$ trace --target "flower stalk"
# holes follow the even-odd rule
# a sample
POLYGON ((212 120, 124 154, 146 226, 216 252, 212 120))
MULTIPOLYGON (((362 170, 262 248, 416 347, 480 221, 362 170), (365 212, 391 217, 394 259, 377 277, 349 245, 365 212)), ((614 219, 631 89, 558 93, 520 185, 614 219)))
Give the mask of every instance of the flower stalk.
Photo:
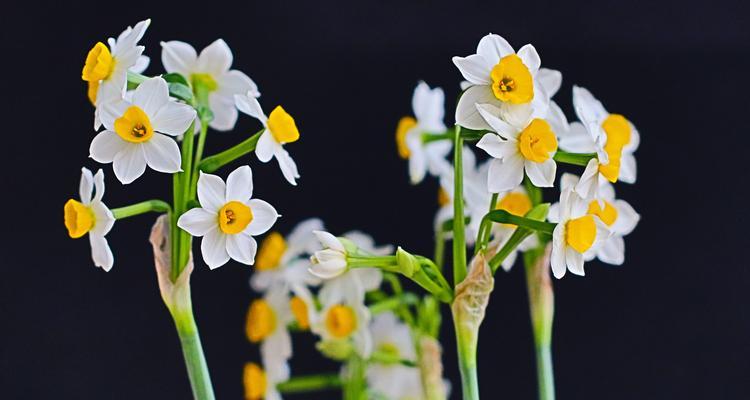
POLYGON ((318 391, 341 388, 342 384, 342 378, 337 374, 319 374, 315 375, 299 376, 290 378, 290 379, 284 382, 277 384, 277 390, 282 393, 286 394, 305 393, 305 392, 318 391))
POLYGON ((200 163, 198 167, 199 170, 207 173, 213 172, 225 165, 255 150, 258 141, 263 131, 263 129, 242 142, 224 151, 204 159, 200 163))
POLYGON ((116 208, 111 210, 116 220, 117 219, 122 219, 146 213, 150 212, 167 213, 171 212, 171 208, 170 205, 163 201, 159 200, 148 200, 142 202, 123 207, 116 208))
POLYGON ((525 253, 524 257, 531 318, 535 347, 538 383, 538 394, 540 400, 555 400, 554 380, 551 351, 551 340, 554 311, 554 297, 549 270, 551 245, 547 244, 546 246, 531 250, 525 253))

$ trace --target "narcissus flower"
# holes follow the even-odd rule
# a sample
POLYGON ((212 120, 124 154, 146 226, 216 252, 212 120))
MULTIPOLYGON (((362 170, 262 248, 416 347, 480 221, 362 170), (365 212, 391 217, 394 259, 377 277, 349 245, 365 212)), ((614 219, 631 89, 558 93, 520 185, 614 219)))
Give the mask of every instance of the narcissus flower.
POLYGON ((103 171, 99 169, 94 177, 87 168, 82 168, 81 180, 79 189, 80 201, 69 199, 64 206, 64 219, 65 225, 71 238, 80 238, 88 233, 92 252, 92 258, 96 266, 108 271, 113 267, 113 255, 105 236, 112 229, 115 219, 112 213, 102 201, 105 188, 103 171))
MULTIPOLYGON (((532 202, 523 186, 518 186, 512 190, 499 195, 495 209, 504 210, 516 216, 523 216, 532 209, 532 202)), ((508 241, 518 226, 511 224, 493 224, 492 233, 492 243, 489 245, 500 249, 508 241)), ((506 272, 510 270, 514 264, 519 251, 525 251, 537 246, 538 240, 536 235, 530 235, 520 243, 516 249, 503 260, 502 267, 506 272)))
POLYGON ((309 271, 314 275, 323 279, 330 279, 342 274, 347 271, 348 267, 347 256, 347 251, 343 243, 336 237, 328 232, 322 231, 314 231, 314 234, 323 246, 323 249, 314 252, 310 259, 312 264, 309 271))
POLYGON ((90 147, 90 157, 101 163, 113 163, 114 174, 124 184, 131 183, 143 174, 147 165, 156 171, 168 173, 180 172, 181 156, 177 143, 169 136, 181 135, 195 118, 195 110, 189 106, 170 99, 166 81, 158 76, 146 80, 135 89, 132 96, 132 101, 120 100, 104 103, 101 107, 101 119, 106 129, 98 134, 93 140, 90 147))
POLYGON ((584 276, 583 264, 585 259, 596 253, 600 246, 609 238, 610 232, 605 223, 596 215, 587 214, 590 200, 583 199, 573 190, 569 188, 561 193, 559 205, 557 205, 557 225, 553 231, 551 261, 551 266, 554 276, 559 279, 563 277, 568 269, 573 274, 584 276))
MULTIPOLYGON (((591 200, 588 205, 587 214, 596 215, 610 230, 611 234, 596 252, 588 254, 584 261, 589 261, 595 257, 603 262, 614 265, 620 265, 624 263, 625 251, 624 237, 633 231, 640 218, 639 214, 624 200, 616 198, 614 186, 608 182, 604 181, 599 189, 600 199, 591 200)), ((580 179, 576 176, 571 174, 564 174, 561 179, 561 190, 566 190, 574 188, 580 179)), ((549 213, 549 220, 555 221, 559 212, 557 204, 552 206, 549 213)))
MULTIPOLYGON (((640 137, 638 132, 632 123, 620 114, 610 114, 596 98, 585 88, 573 86, 573 99, 574 107, 578 116, 588 133, 587 137, 579 133, 571 135, 576 146, 575 150, 583 152, 596 152, 598 157, 590 161, 586 168, 576 189, 581 196, 598 198, 597 190, 601 186, 600 181, 606 180, 613 183, 619 180, 628 183, 634 183, 636 179, 636 162, 633 153, 639 145, 640 137)), ((566 146, 571 147, 567 142, 566 146)))
POLYGON ((323 341, 350 341, 359 355, 366 358, 372 353, 372 338, 369 331, 370 313, 363 301, 350 303, 345 301, 337 301, 335 302, 323 303, 323 308, 315 322, 312 324, 311 329, 314 333, 320 336, 323 341))
POLYGON ((414 117, 408 116, 401 118, 397 126, 396 135, 396 141, 398 153, 401 158, 409 160, 409 173, 412 184, 421 182, 428 171, 433 175, 438 176, 450 166, 445 157, 449 154, 453 144, 448 140, 442 140, 424 143, 422 135, 427 133, 438 134, 442 133, 447 130, 444 121, 444 94, 441 88, 432 89, 424 82, 420 82, 415 89, 412 98, 412 106, 414 117))
MULTIPOLYGON (((372 362, 367 365, 366 376, 369 389, 385 398, 402 400, 413 399, 420 399, 424 397, 422 388, 420 372, 418 368, 406 366, 400 363, 378 363, 372 362)), ((399 321, 392 312, 385 312, 374 317, 370 325, 370 333, 373 339, 373 350, 392 357, 398 360, 405 360, 415 362, 417 357, 411 332, 407 325, 399 321)))
MULTIPOLYGON (((108 38, 109 47, 101 42, 96 43, 92 49, 88 52, 82 72, 82 79, 88 83, 88 98, 95 106, 107 101, 120 99, 124 95, 127 85, 127 71, 142 72, 148 64, 149 58, 142 56, 145 47, 137 45, 150 23, 149 18, 136 24, 133 28, 129 27, 120 34, 117 39, 108 38)), ((95 120, 95 129, 99 129, 99 121, 95 120)))
POLYGON ((179 217, 178 226, 194 236, 203 237, 201 244, 201 253, 206 264, 212 269, 222 266, 231 258, 243 264, 252 265, 256 257, 257 243, 253 236, 261 235, 271 228, 279 216, 274 207, 261 199, 251 199, 253 190, 252 172, 249 166, 241 166, 229 174, 226 183, 219 177, 201 172, 197 186, 197 194, 201 207, 191 209, 179 217))
POLYGON ((282 398, 276 387, 277 384, 288 380, 290 375, 288 368, 266 368, 256 363, 251 362, 245 364, 243 372, 244 400, 281 400, 282 398))
POLYGON ((300 135, 294 119, 280 106, 275 107, 269 116, 265 115, 259 103, 251 92, 244 95, 235 95, 236 106, 241 111, 259 120, 265 128, 257 142, 255 153, 260 161, 266 163, 273 157, 275 157, 286 180, 292 185, 296 185, 296 179, 300 177, 296 164, 287 151, 283 149, 284 144, 297 141, 300 135))
POLYGON ((292 345, 290 335, 286 326, 294 320, 290 307, 289 298, 287 292, 281 288, 276 287, 268 291, 263 298, 254 300, 249 307, 246 320, 246 336, 251 343, 260 343, 260 350, 264 363, 285 363, 292 355, 292 345))
POLYGON ((543 85, 536 80, 541 63, 540 57, 533 46, 529 44, 525 45, 516 53, 507 41, 499 35, 489 34, 480 40, 475 54, 465 57, 453 57, 453 61, 465 79, 471 83, 459 100, 456 111, 456 123, 466 128, 480 130, 487 128, 487 124, 477 111, 474 104, 490 104, 504 109, 511 115, 531 104, 539 110, 545 110, 550 97, 543 85))
POLYGON ((556 164, 553 157, 557 150, 557 140, 551 124, 537 113, 535 109, 528 107, 524 111, 511 118, 501 109, 488 104, 478 104, 476 107, 495 133, 486 133, 476 145, 487 152, 493 159, 489 167, 488 180, 488 188, 490 192, 495 193, 506 191, 513 189, 523 181, 524 171, 535 186, 542 187, 552 187, 556 171, 556 164))
POLYGON ((190 44, 179 41, 162 42, 162 62, 166 71, 180 73, 190 81, 194 88, 198 85, 209 92, 208 97, 209 105, 214 117, 209 126, 214 129, 222 131, 231 130, 235 125, 238 115, 235 105, 234 95, 250 93, 254 97, 260 96, 257 86, 249 77, 239 70, 230 70, 233 59, 232 52, 224 40, 218 39, 197 54, 196 51, 190 44))

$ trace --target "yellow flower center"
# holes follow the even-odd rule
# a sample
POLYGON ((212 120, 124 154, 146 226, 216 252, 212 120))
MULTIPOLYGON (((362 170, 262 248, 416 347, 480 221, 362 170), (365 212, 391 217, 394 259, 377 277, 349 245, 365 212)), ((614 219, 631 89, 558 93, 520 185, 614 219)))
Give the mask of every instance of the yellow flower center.
POLYGON ((410 151, 406 142, 406 138, 408 133, 417 125, 416 119, 410 116, 405 116, 400 119, 397 126, 396 133, 396 139, 397 149, 399 156, 403 159, 408 159, 410 155, 410 151))
POLYGON ((607 153, 609 159, 607 164, 600 164, 599 169, 600 173, 611 182, 617 182, 619 175, 622 151, 626 145, 630 142, 632 133, 630 124, 625 117, 619 114, 611 114, 602 122, 602 127, 607 136, 607 140, 603 150, 607 153))
POLYGON ((114 69, 116 61, 112 56, 107 46, 98 41, 88 53, 85 62, 82 73, 82 80, 90 82, 97 82, 101 80, 106 80, 111 74, 114 69))
POLYGON ((152 137, 154 132, 148 116, 139 106, 131 105, 122 116, 116 119, 114 124, 116 133, 125 141, 133 143, 141 143, 147 141, 152 137))
POLYGON ((533 78, 529 70, 518 55, 514 54, 503 57, 491 70, 492 89, 495 96, 498 100, 515 104, 521 104, 531 102, 534 96, 534 89, 533 78))
POLYGON ((518 142, 519 150, 523 157, 528 160, 539 163, 543 162, 550 158, 550 153, 557 151, 558 144, 554 133, 549 124, 544 119, 535 118, 531 122, 521 133, 518 137, 518 142))
POLYGON ((279 266, 281 259, 287 248, 287 244, 282 235, 277 232, 272 232, 262 242, 255 261, 255 267, 259 270, 269 270, 277 268, 279 266))
POLYGON ((299 328, 306 331, 310 327, 308 312, 307 304, 299 296, 295 296, 290 299, 290 308, 299 328))
POLYGON ((70 238, 80 238, 92 229, 96 222, 94 214, 91 208, 75 200, 71 199, 66 202, 64 209, 64 222, 69 234, 70 238))
POLYGON ((236 234, 242 232, 253 219, 253 214, 250 207, 238 201, 230 201, 219 210, 218 217, 220 230, 227 234, 236 234))
POLYGON ((279 105, 270 113, 267 123, 268 127, 276 141, 280 143, 289 143, 297 141, 301 135, 292 116, 290 115, 279 105))
POLYGON ((243 381, 245 393, 245 400, 260 400, 265 396, 267 385, 266 373, 263 370, 257 363, 246 363, 244 367, 243 376, 243 381))
MULTIPOLYGON (((532 207, 531 201, 528 195, 524 193, 512 192, 507 194, 497 203, 496 208, 498 209, 507 211, 512 214, 518 216, 525 216, 532 207)), ((506 226, 515 228, 516 224, 502 224, 506 226)))
POLYGON ((587 215, 582 217, 570 220, 566 223, 565 238, 567 244, 580 253, 584 253, 586 251, 593 245, 596 235, 596 225, 593 216, 587 215))
POLYGON ((451 203, 451 200, 447 192, 441 187, 438 191, 438 205, 441 207, 445 206, 451 203))
POLYGON ((333 337, 340 339, 348 337, 356 328, 357 324, 356 315, 354 311, 350 306, 342 305, 335 305, 328 310, 325 320, 325 324, 328 331, 333 337))
POLYGON ((595 215, 599 217, 607 226, 612 226, 617 219, 618 215, 617 209, 611 204, 609 202, 603 201, 604 205, 604 208, 601 207, 598 201, 594 200, 589 205, 587 213, 591 215, 595 215))
POLYGON ((249 340, 254 343, 260 342, 271 334, 276 327, 276 316, 274 311, 265 299, 257 299, 252 302, 247 314, 246 327, 246 334, 249 340))
POLYGON ((219 87, 216 81, 210 74, 202 73, 198 73, 190 75, 190 80, 193 88, 200 87, 210 93, 214 91, 219 87))

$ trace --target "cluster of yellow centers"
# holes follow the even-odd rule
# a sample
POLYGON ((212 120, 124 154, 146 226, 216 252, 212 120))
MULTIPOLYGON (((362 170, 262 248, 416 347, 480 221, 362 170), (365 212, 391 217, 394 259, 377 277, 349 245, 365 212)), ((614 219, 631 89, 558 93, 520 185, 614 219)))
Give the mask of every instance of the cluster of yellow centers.
MULTIPOLYGON (((522 192, 510 192, 497 202, 496 209, 503 210, 517 216, 524 216, 532 209, 532 203, 528 195, 522 192)), ((517 226, 513 224, 503 224, 503 225, 514 228, 517 226)))
POLYGON ((98 41, 88 53, 85 62, 82 73, 82 79, 89 83, 87 95, 93 105, 96 101, 96 95, 100 81, 108 79, 115 67, 116 61, 112 56, 107 46, 98 41))
POLYGON ((71 199, 66 202, 64 209, 64 222, 69 234, 70 238, 80 238, 92 229, 96 222, 94 214, 90 207, 83 204, 75 200, 71 199))
POLYGON ((253 219, 253 214, 250 207, 238 201, 230 201, 223 206, 219 211, 218 216, 219 227, 222 232, 228 234, 237 234, 245 230, 247 226, 253 219))
POLYGON ((338 304, 331 307, 327 312, 325 318, 325 327, 330 335, 337 339, 343 339, 349 337, 353 331, 357 328, 357 320, 356 313, 351 306, 338 304))
POLYGON ((246 363, 244 367, 243 376, 243 384, 245 392, 245 400, 259 400, 264 398, 267 386, 267 381, 266 374, 258 364, 254 363, 246 363))
POLYGON ((550 154, 556 152, 558 147, 556 136, 548 122, 542 119, 534 118, 518 137, 518 145, 519 151, 523 157, 527 160, 539 163, 544 162, 550 158, 550 154))
POLYGON ((292 116, 289 114, 279 105, 273 109, 268 118, 267 124, 270 131, 275 140, 279 143, 289 143, 297 141, 300 137, 300 133, 292 116))
POLYGON ((258 343, 268 337, 276 328, 277 320, 276 313, 266 300, 262 299, 256 299, 251 304, 247 314, 246 325, 246 335, 249 340, 254 343, 258 343))
POLYGON ((116 119, 114 125, 116 133, 125 141, 133 143, 140 143, 148 141, 153 135, 154 131, 148 116, 140 107, 133 105, 127 109, 123 115, 116 119))
POLYGON ((287 248, 287 244, 283 236, 277 232, 273 232, 266 236, 261 245, 255 260, 255 265, 256 269, 263 271, 275 269, 279 267, 282 258, 287 248))
POLYGON ((599 171, 605 178, 614 183, 618 180, 620 168, 622 152, 625 146, 630 143, 632 131, 631 126, 627 119, 623 116, 619 114, 610 114, 602 123, 602 127, 608 137, 603 150, 607 153, 609 159, 607 164, 600 164, 599 171))
POLYGON ((517 54, 512 54, 502 58, 491 70, 492 88, 493 93, 498 100, 514 104, 522 104, 531 102, 534 96, 534 87, 533 78, 528 68, 517 54))
POLYGON ((417 124, 416 119, 410 116, 405 116, 400 119, 397 126, 396 133, 396 139, 397 149, 399 156, 403 159, 408 159, 410 155, 410 151, 407 144, 406 139, 407 135, 417 124))

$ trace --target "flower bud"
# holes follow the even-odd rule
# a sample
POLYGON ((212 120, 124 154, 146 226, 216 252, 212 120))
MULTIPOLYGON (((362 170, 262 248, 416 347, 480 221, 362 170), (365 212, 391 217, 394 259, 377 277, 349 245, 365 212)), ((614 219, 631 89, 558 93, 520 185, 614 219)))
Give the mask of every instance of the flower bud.
POLYGON ((343 243, 337 238, 328 232, 320 231, 314 231, 314 233, 323 246, 323 250, 316 251, 310 259, 312 264, 309 270, 312 274, 323 279, 330 279, 340 275, 347 271, 348 267, 347 256, 347 251, 343 243))
POLYGON ((339 361, 344 361, 353 355, 354 348, 351 342, 346 340, 325 340, 317 343, 316 347, 322 354, 331 359, 339 361))

